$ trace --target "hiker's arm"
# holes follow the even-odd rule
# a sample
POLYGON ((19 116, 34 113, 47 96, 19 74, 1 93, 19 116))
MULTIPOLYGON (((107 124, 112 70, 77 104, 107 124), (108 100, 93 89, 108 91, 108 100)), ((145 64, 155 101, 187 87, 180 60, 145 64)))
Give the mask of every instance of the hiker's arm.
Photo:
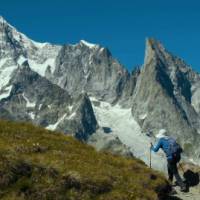
POLYGON ((162 144, 161 140, 160 139, 155 147, 152 145, 151 148, 152 151, 156 152, 161 148, 162 144))

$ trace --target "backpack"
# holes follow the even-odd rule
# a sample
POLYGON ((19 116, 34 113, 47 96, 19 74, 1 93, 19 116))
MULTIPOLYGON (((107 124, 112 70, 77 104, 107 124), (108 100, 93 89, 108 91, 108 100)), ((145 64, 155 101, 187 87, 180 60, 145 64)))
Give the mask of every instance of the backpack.
POLYGON ((180 160, 180 156, 183 150, 182 150, 181 146, 177 143, 175 139, 170 137, 168 140, 169 146, 169 154, 173 156, 171 157, 175 158, 173 159, 179 162, 180 160))

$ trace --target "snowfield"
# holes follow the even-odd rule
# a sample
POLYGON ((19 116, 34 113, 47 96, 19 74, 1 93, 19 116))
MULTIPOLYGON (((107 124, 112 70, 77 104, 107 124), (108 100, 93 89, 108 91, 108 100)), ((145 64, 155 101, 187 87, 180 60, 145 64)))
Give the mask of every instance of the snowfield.
POLYGON ((9 86, 4 89, 5 92, 1 94, 0 95, 0 100, 1 100, 8 97, 9 96, 12 89, 12 86, 9 86))
POLYGON ((51 124, 46 127, 46 129, 54 131, 60 123, 64 120, 67 115, 68 114, 65 114, 59 119, 58 120, 55 124, 51 124))
POLYGON ((38 63, 37 60, 33 60, 29 59, 28 61, 31 69, 39 74, 44 77, 45 75, 46 70, 49 65, 52 73, 53 73, 55 69, 55 58, 49 58, 45 60, 46 61, 42 63, 38 63))
POLYGON ((12 66, 14 65, 10 66, 9 66, 4 69, 1 69, 0 67, 0 89, 1 89, 8 84, 11 78, 12 74, 13 73, 16 68, 17 70, 17 66, 12 66))
MULTIPOLYGON (((134 155, 135 156, 140 159, 144 161, 148 166, 150 162, 150 142, 156 143, 154 139, 147 136, 146 135, 146 134, 141 132, 141 129, 137 122, 134 119, 131 113, 131 108, 127 109, 122 108, 118 105, 112 106, 108 103, 107 102, 99 101, 93 97, 90 97, 96 117, 98 122, 101 127, 110 128, 111 132, 107 134, 112 134, 119 137, 119 138, 124 144, 128 146, 134 155)), ((157 154, 153 152, 152 153, 152 168, 162 171, 166 173, 167 173, 167 169, 165 155, 160 150, 157 154)))

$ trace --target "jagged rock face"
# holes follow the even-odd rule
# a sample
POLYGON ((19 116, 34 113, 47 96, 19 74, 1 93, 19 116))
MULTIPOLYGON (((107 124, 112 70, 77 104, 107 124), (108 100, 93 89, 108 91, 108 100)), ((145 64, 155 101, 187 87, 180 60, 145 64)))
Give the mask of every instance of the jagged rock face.
POLYGON ((40 125, 49 129, 62 131, 72 135, 81 140, 87 140, 90 135, 94 133, 98 127, 97 123, 90 100, 86 94, 81 94, 83 90, 91 93, 91 97, 97 95, 105 99, 105 97, 111 101, 118 100, 122 95, 124 90, 131 94, 131 89, 128 87, 124 88, 127 82, 131 82, 131 76, 117 61, 113 59, 108 49, 103 48, 98 45, 92 45, 82 40, 79 44, 73 45, 66 45, 62 47, 58 45, 54 45, 47 43, 38 43, 30 39, 18 31, 1 18, 0 21, 0 111, 0 117, 5 119, 27 121, 40 125))
POLYGON ((129 74, 111 55, 108 49, 101 47, 98 45, 93 45, 89 44, 82 40, 79 44, 75 45, 69 45, 63 46, 60 51, 56 60, 56 65, 55 70, 52 76, 48 78, 53 82, 63 88, 67 90, 70 94, 74 95, 78 94, 82 91, 86 91, 90 95, 97 96, 103 99, 107 99, 108 101, 112 102, 122 95, 124 88, 126 84, 130 79, 129 74))
POLYGON ((45 78, 49 76, 54 72, 55 66, 55 60, 62 46, 56 45, 52 45, 48 43, 38 43, 29 39, 10 25, 1 17, 0 20, 0 111, 0 117, 6 119, 25 121, 29 121, 34 123, 54 130, 55 129, 73 134, 80 139, 85 139, 97 129, 97 122, 88 98, 87 96, 75 100, 69 95, 67 91, 54 84, 45 78))
MULTIPOLYGON (((19 35, 18 32, 13 29, 13 27, 9 26, 5 20, 1 17, 0 20, 0 50, 1 48, 0 54, 0 58, 3 58, 7 56, 17 57, 19 53, 20 54, 25 54, 25 51, 23 45, 25 41, 23 40, 24 38, 19 35)), ((31 42, 29 45, 30 46, 32 46, 31 42)))
POLYGON ((133 105, 132 110, 133 116, 137 119, 144 131, 149 130, 158 131, 159 129, 164 128, 168 130, 168 134, 171 135, 176 136, 183 146, 187 153, 194 156, 195 155, 197 159, 200 154, 200 149, 197 150, 200 139, 200 135, 198 134, 199 124, 199 117, 191 103, 192 95, 192 85, 198 81, 198 75, 191 71, 184 62, 168 53, 160 43, 150 38, 147 43, 144 67, 142 68, 141 73, 138 79, 133 99, 133 105))
POLYGON ((103 130, 99 129, 97 132, 90 137, 89 136, 88 144, 89 144, 93 146, 99 151, 108 151, 113 153, 114 154, 132 158, 133 156, 133 154, 129 148, 124 144, 123 144, 117 136, 113 135, 106 134, 103 130))
POLYGON ((95 116, 93 110, 91 103, 87 94, 81 94, 76 100, 75 98, 74 104, 77 105, 73 107, 71 115, 68 118, 58 125, 57 130, 59 130, 71 133, 77 138, 81 140, 87 140, 89 136, 93 134, 96 130, 98 128, 98 124, 95 116), (72 119, 74 120, 69 120, 72 119))
POLYGON ((27 60, 23 65, 16 69, 14 74, 9 83, 9 84, 10 92, 7 97, 2 99, 0 103, 0 116, 1 118, 19 121, 29 121, 35 124, 54 130, 59 130, 67 134, 71 134, 75 133, 75 136, 79 139, 83 140, 87 139, 88 135, 92 134, 96 130, 97 126, 97 122, 92 109, 88 96, 84 96, 84 98, 80 98, 75 101, 71 97, 67 92, 56 85, 53 84, 49 81, 30 69, 27 60))
MULTIPOLYGON (((36 56, 38 50, 39 50, 46 46, 46 47, 49 45, 49 47, 52 46, 54 46, 47 43, 41 44, 33 41, 28 38, 23 34, 19 32, 13 27, 9 24, 1 17, 0 22, 0 49, 1 49, 0 53, 0 57, 3 58, 11 56, 12 57, 16 59, 21 55, 22 55, 25 57, 31 57, 36 56)), ((47 48, 46 48, 45 52, 48 53, 47 48)))
MULTIPOLYGON (((0 21, 0 58, 2 58, 0 65, 0 78, 5 76, 5 70, 3 69, 10 67, 15 68, 26 60, 27 60, 31 69, 67 91, 71 96, 78 96, 83 91, 87 92, 89 95, 98 97, 113 103, 122 100, 127 107, 129 101, 128 97, 132 95, 135 84, 135 75, 130 75, 128 71, 115 59, 112 56, 108 49, 104 48, 99 45, 94 45, 82 40, 78 44, 72 45, 63 45, 65 46, 54 45, 47 43, 39 43, 30 39, 10 25, 2 18, 0 21)), ((12 72, 15 69, 10 69, 6 71, 12 72)), ((0 85, 1 87, 1 80, 0 85)))
POLYGON ((124 85, 123 88, 121 88, 119 86, 119 92, 121 90, 120 94, 116 100, 122 107, 125 107, 130 108, 132 106, 132 102, 133 96, 135 89, 138 78, 140 74, 140 68, 135 68, 132 72, 131 74, 127 74, 127 78, 122 80, 122 85, 124 85))

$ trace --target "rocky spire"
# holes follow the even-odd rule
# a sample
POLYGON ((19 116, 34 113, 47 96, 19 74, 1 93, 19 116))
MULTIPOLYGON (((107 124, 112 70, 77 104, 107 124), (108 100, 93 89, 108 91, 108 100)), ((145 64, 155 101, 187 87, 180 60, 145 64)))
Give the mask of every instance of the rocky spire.
POLYGON ((192 144, 196 141, 200 141, 200 138, 197 133, 198 130, 199 118, 197 114, 192 106, 190 101, 191 97, 191 90, 193 82, 195 82, 193 78, 193 73, 190 72, 188 67, 179 59, 171 54, 164 48, 162 44, 154 39, 147 39, 146 44, 145 61, 139 79, 137 82, 136 89, 134 95, 132 111, 134 117, 145 131, 152 129, 154 133, 163 128, 167 129, 169 134, 179 139, 184 148, 185 146, 187 152, 195 152, 195 148, 192 148, 192 144), (141 117, 145 115, 145 118, 141 117))
POLYGON ((150 64, 149 63, 152 61, 156 61, 156 59, 162 59, 160 60, 164 61, 165 57, 168 54, 163 45, 158 41, 152 38, 148 38, 147 37, 146 42, 145 56, 144 65, 150 64))

